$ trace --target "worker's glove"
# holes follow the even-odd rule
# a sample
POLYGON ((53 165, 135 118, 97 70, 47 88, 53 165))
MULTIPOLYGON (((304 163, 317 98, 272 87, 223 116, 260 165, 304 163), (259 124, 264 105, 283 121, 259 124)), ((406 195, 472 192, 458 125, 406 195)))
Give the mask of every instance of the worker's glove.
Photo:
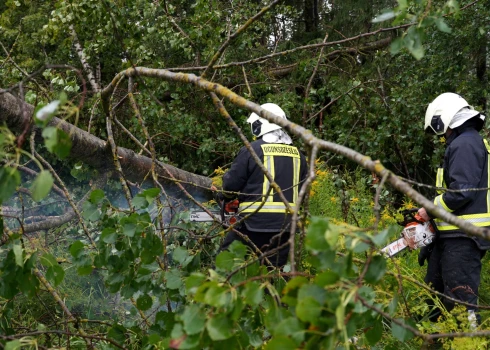
POLYGON ((432 251, 433 251, 434 243, 421 247, 418 257, 418 262, 420 266, 424 266, 425 260, 429 261, 432 251))

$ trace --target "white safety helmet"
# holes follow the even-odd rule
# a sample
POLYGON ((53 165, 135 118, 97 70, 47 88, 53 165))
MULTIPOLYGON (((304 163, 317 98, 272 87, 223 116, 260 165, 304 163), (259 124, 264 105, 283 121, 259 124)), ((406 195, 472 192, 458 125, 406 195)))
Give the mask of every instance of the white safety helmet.
MULTIPOLYGON (((283 128, 275 123, 272 123, 256 114, 257 113, 252 113, 246 121, 251 125, 251 129, 253 136, 260 137, 272 131, 277 130, 283 128)), ((262 108, 282 118, 287 119, 284 111, 277 105, 273 103, 268 103, 261 105, 262 108)))
POLYGON ((443 135, 447 131, 448 127, 455 128, 461 125, 468 120, 480 114, 471 107, 465 99, 459 95, 454 93, 444 93, 440 95, 430 103, 426 110, 424 130, 429 133, 434 133, 437 135, 443 135), (455 119, 454 116, 464 108, 466 108, 473 113, 465 113, 463 117, 455 119))

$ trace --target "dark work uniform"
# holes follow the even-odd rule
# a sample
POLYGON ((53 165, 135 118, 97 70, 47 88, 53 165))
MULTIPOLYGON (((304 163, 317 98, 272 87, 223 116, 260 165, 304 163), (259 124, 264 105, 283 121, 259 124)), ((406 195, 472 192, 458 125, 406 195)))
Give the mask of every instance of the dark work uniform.
MULTIPOLYGON (((480 284, 481 260, 490 246, 490 242, 479 238, 469 236, 455 226, 436 219, 435 221, 439 232, 431 255, 429 259, 427 274, 425 279, 426 283, 431 283, 434 289, 450 297, 476 305, 478 301, 478 289, 480 284)), ((438 172, 438 187, 446 187, 453 190, 484 188, 489 188, 489 152, 484 141, 478 132, 472 125, 471 120, 461 126, 453 130, 452 134, 448 137, 443 166, 438 172)), ((490 194, 488 190, 473 191, 458 192, 445 191, 434 199, 434 204, 462 219, 481 227, 490 227, 490 194)), ((454 307, 454 302, 444 299, 443 303, 449 311, 454 307)), ((434 322, 440 313, 436 312, 431 318, 434 322)), ((467 306, 468 310, 477 310, 477 306, 467 306)))
MULTIPOLYGON (((264 253, 269 250, 273 250, 288 241, 291 218, 290 214, 286 215, 286 207, 280 197, 272 188, 268 180, 246 147, 242 147, 230 168, 223 177, 223 191, 239 192, 238 198, 240 203, 239 211, 241 217, 252 214, 238 230, 245 235, 264 253)), ((293 209, 298 205, 298 195, 301 185, 307 176, 307 166, 305 156, 293 145, 265 143, 261 138, 251 143, 252 148, 281 189, 283 194, 293 209)), ((287 245, 278 252, 280 253, 267 257, 273 265, 280 267, 286 264, 289 250, 287 245)), ((221 248, 225 249, 236 239, 248 244, 231 230, 226 237, 221 248)))

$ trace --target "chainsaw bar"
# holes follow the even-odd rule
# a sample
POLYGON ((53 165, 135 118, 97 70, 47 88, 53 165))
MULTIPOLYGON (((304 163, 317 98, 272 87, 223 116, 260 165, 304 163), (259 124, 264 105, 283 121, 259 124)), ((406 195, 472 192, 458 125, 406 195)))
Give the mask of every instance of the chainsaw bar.
POLYGON ((389 257, 392 257, 402 251, 408 247, 407 241, 403 237, 391 243, 382 249, 380 250, 389 257))
POLYGON ((221 217, 220 212, 214 211, 210 211, 210 213, 214 216, 210 216, 207 212, 203 211, 191 211, 189 220, 192 222, 212 222, 216 220, 220 221, 221 223, 221 217))

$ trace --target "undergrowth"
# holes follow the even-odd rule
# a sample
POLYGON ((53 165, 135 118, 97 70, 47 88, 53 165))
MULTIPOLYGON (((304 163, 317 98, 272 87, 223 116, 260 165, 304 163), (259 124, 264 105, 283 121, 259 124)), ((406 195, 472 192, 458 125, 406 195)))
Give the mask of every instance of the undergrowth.
MULTIPOLYGON (((312 217, 317 216, 330 218, 333 222, 349 224, 371 234, 396 224, 402 220, 401 210, 412 209, 417 206, 409 199, 399 200, 389 188, 378 189, 377 177, 362 169, 348 172, 335 168, 329 168, 324 162, 317 160, 316 180, 311 185, 310 193, 309 212, 312 217)), ((444 310, 437 323, 429 321, 428 316, 432 309, 429 305, 428 301, 443 309, 441 302, 428 288, 424 282, 427 265, 419 266, 417 258, 419 252, 407 250, 388 260, 387 272, 382 283, 376 287, 377 298, 381 304, 392 303, 396 316, 410 320, 419 331, 425 334, 472 332, 468 324, 466 308, 458 305, 450 312, 444 310)), ((361 349, 419 349, 424 347, 446 349, 487 349, 489 339, 478 337, 442 338, 429 345, 416 338, 404 343, 400 342, 393 334, 389 321, 384 320, 385 331, 381 342, 372 347, 362 344, 355 347, 361 349)), ((479 300, 481 323, 478 330, 490 329, 490 306, 490 277, 488 273, 488 262, 490 258, 488 253, 483 260, 479 300)), ((398 239, 403 226, 398 226, 389 241, 398 239)), ((365 259, 365 255, 359 253, 358 258, 361 260, 365 259)))

